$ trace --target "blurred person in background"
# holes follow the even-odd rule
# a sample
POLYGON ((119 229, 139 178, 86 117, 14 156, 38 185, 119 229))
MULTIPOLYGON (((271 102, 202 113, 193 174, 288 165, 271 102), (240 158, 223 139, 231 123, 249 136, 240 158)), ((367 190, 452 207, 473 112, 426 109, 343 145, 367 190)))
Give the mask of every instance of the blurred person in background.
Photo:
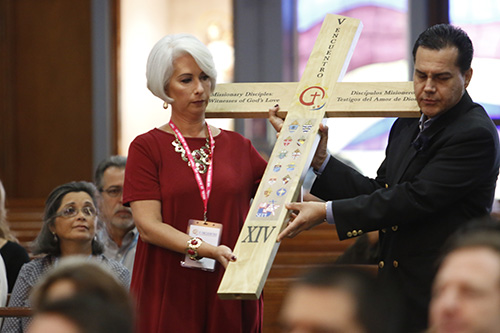
POLYGON ((398 299, 392 291, 381 287, 373 273, 346 266, 328 265, 313 268, 306 272, 292 283, 284 299, 281 309, 279 319, 283 333, 347 332, 352 333, 401 333, 399 325, 398 299))
MULTIPOLYGON (((90 260, 97 260, 108 266, 124 286, 128 287, 130 283, 130 273, 126 267, 112 259, 108 259, 102 254, 103 248, 96 236, 95 231, 97 215, 97 190, 92 183, 81 181, 67 183, 56 187, 49 195, 46 201, 42 228, 34 243, 33 253, 40 256, 23 265, 16 281, 8 305, 10 307, 31 307, 29 297, 34 286, 49 269, 58 264, 61 258, 77 255, 85 256, 90 260)), ((31 318, 11 317, 6 319, 2 328, 2 332, 21 332, 25 330, 31 318)))
POLYGON ((113 259, 121 263, 132 272, 135 257, 137 241, 139 235, 134 223, 131 208, 123 205, 123 187, 127 157, 115 155, 102 161, 97 167, 95 173, 94 182, 100 193, 99 202, 99 208, 98 235, 104 246, 104 255, 108 258, 113 259))
POLYGON ((5 264, 8 286, 8 293, 11 293, 15 282, 22 266, 30 260, 28 253, 24 247, 20 245, 17 239, 10 229, 7 219, 6 198, 6 193, 1 180, 0 181, 0 253, 5 264))
POLYGON ((435 333, 449 333, 453 332, 470 333, 494 333, 500 331, 500 225, 497 219, 484 219, 478 222, 473 223, 460 230, 448 242, 433 285, 429 316, 430 327, 428 332, 435 333))

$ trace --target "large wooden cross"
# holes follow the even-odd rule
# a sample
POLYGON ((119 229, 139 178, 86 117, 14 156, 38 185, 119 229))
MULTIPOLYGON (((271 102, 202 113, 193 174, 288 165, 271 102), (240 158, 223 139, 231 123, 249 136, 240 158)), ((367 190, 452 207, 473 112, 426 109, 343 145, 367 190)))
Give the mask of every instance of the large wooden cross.
POLYGON ((283 127, 272 152, 266 169, 248 214, 234 250, 238 260, 229 264, 219 287, 218 294, 221 299, 259 299, 279 245, 276 241, 278 233, 283 229, 288 213, 284 203, 296 201, 305 174, 310 164, 318 143, 318 128, 325 116, 332 117, 415 117, 419 115, 419 109, 416 103, 411 82, 381 83, 338 83, 345 73, 362 27, 360 20, 328 14, 324 21, 300 83, 239 83, 218 85, 210 100, 206 113, 206 117, 245 118, 267 117, 269 108, 278 103, 281 115, 287 115, 283 127))

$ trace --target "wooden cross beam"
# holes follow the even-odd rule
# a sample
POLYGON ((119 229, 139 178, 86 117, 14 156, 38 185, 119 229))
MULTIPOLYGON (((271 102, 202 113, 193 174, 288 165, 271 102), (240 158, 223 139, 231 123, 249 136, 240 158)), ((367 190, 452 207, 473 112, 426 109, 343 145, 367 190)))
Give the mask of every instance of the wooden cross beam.
POLYGON ((336 83, 342 79, 362 28, 360 20, 340 16, 327 14, 300 83, 256 83, 220 84, 212 96, 206 113, 206 117, 245 118, 267 117, 269 107, 279 103, 282 115, 287 114, 285 121, 248 214, 234 250, 238 261, 229 263, 219 287, 218 294, 221 299, 255 299, 259 298, 279 246, 275 239, 284 226, 288 213, 284 204, 296 200, 306 172, 309 167, 319 140, 318 130, 326 112, 327 116, 415 117, 419 114, 411 82, 391 83, 336 83))
MULTIPOLYGON (((414 95, 413 82, 337 82, 333 88, 331 95, 324 108, 326 117, 416 117, 420 115, 419 108, 414 95)), ((281 105, 278 115, 284 117, 287 113, 292 102, 299 83, 295 82, 276 82, 272 83, 234 83, 218 84, 210 99, 206 112, 206 118, 268 118, 268 109, 276 104, 281 105)))

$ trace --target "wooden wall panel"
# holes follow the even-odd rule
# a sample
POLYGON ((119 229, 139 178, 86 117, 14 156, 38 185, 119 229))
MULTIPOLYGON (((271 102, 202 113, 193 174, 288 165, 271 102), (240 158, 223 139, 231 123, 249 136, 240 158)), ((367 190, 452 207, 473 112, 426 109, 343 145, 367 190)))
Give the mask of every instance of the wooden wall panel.
POLYGON ((92 102, 91 89, 92 84, 91 15, 91 0, 0 0, 2 33, 0 42, 2 57, 0 64, 2 71, 0 82, 0 97, 7 99, 1 102, 0 129, 4 131, 0 136, 0 152, 2 161, 0 165, 0 176, 4 182, 9 198, 45 198, 51 189, 62 183, 73 180, 92 180, 92 102))

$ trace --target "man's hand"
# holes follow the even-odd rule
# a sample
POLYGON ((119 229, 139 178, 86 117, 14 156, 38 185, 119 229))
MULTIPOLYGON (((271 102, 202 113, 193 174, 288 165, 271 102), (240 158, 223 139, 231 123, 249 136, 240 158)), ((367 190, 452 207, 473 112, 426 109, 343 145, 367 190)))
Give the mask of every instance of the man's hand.
POLYGON ((290 203, 285 206, 288 209, 294 211, 291 215, 290 221, 288 221, 288 225, 278 236, 277 241, 280 242, 286 237, 294 237, 301 232, 309 229, 324 222, 326 217, 326 207, 324 202, 304 202, 300 203, 290 203))
MULTIPOLYGON (((320 124, 319 127, 320 141, 314 157, 312 161, 311 166, 316 170, 320 169, 320 168, 328 155, 327 151, 328 133, 328 128, 326 125, 320 124)), ((279 110, 279 106, 277 103, 275 106, 269 109, 269 121, 273 127, 277 132, 276 136, 278 137, 284 123, 284 119, 280 118, 277 114, 279 110)))

